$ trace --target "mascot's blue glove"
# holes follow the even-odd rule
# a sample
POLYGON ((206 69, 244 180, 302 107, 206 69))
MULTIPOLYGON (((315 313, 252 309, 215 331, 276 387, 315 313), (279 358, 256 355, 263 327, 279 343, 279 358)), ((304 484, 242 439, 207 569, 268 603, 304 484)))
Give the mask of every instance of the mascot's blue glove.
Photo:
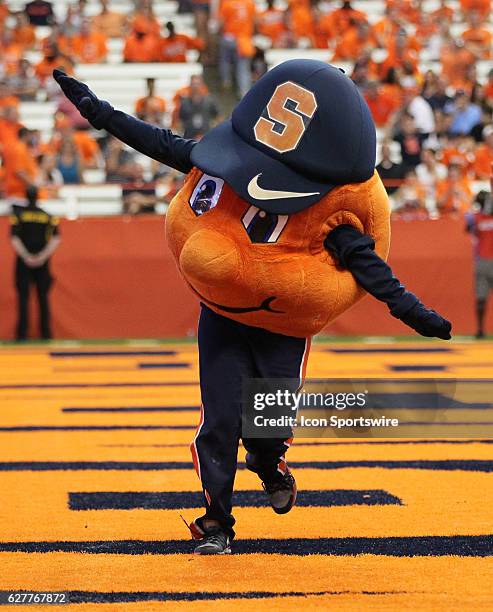
MULTIPOLYGON (((450 322, 444 318, 435 311, 431 309, 427 309, 418 299, 415 304, 403 314, 399 314, 398 309, 392 309, 391 314, 413 329, 421 335, 427 337, 437 337, 441 339, 447 340, 451 338, 451 331, 452 327, 450 322)), ((408 293, 407 295, 413 295, 408 293)))
POLYGON ((79 111, 81 115, 85 118, 97 129, 103 128, 114 110, 112 106, 106 101, 99 100, 95 94, 91 91, 87 85, 69 76, 61 70, 54 69, 53 76, 63 91, 65 95, 79 111))

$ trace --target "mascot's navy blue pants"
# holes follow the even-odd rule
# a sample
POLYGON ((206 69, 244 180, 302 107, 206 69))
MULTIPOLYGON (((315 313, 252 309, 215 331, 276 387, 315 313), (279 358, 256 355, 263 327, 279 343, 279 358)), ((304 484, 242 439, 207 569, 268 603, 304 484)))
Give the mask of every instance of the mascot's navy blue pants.
MULTIPOLYGON (((301 387, 311 339, 290 337, 236 322, 215 313, 202 304, 198 334, 201 395, 202 399, 201 418, 191 449, 195 467, 203 487, 206 511, 205 518, 217 520, 225 528, 231 531, 235 521, 232 515, 232 495, 237 463, 238 446, 241 436, 242 378, 283 378, 298 379, 301 387)), ((286 469, 284 455, 292 440, 276 439, 250 439, 241 440, 249 455, 248 468, 257 473, 262 480, 268 480, 286 469)))

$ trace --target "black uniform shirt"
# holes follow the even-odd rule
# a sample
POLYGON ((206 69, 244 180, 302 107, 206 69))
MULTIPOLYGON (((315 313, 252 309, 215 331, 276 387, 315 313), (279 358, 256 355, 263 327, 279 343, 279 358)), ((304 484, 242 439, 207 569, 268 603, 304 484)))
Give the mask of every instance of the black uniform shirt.
POLYGON ((43 250, 53 235, 58 235, 58 218, 53 217, 38 207, 28 207, 26 208, 16 208, 11 217, 11 235, 16 236, 20 239, 27 250, 32 254, 36 254, 43 250))

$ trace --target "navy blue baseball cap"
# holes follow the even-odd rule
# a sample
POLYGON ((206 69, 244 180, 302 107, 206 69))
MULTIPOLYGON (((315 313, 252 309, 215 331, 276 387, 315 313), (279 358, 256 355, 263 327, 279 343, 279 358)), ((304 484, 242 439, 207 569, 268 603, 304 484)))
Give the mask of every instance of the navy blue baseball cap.
POLYGON ((376 150, 376 136, 374 124, 369 108, 353 82, 339 69, 320 61, 303 59, 285 61, 268 72, 257 81, 233 110, 232 117, 211 130, 193 148, 191 154, 192 163, 206 173, 224 179, 242 199, 268 212, 278 214, 290 214, 303 210, 318 201, 336 186, 368 180, 374 173, 376 150))

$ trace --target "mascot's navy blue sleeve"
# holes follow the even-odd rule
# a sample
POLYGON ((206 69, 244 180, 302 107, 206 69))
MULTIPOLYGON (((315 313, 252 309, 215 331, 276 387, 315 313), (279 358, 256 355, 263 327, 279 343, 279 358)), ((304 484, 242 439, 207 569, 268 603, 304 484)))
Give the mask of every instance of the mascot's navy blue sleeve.
POLYGON ((352 273, 359 285, 376 298, 387 303, 391 314, 399 319, 420 302, 415 295, 407 291, 397 278, 393 274, 387 263, 374 252, 375 244, 371 237, 363 234, 351 225, 340 225, 330 232, 324 242, 325 248, 334 256, 341 266, 347 269, 352 273))
POLYGON ((113 110, 102 126, 113 135, 136 150, 186 174, 192 169, 193 165, 190 160, 190 153, 196 141, 183 138, 174 134, 171 130, 160 128, 135 118, 121 111, 113 110))

